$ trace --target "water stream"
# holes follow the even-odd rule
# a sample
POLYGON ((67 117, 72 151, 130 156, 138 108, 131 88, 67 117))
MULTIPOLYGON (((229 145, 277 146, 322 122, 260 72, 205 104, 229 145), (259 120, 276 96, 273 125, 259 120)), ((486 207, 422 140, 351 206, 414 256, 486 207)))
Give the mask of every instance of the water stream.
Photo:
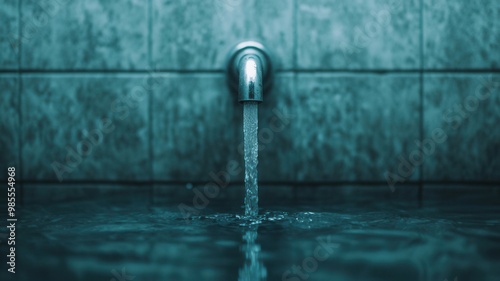
POLYGON ((258 214, 258 187, 257 180, 258 176, 257 172, 258 156, 258 139, 257 135, 258 129, 258 102, 245 102, 243 106, 243 121, 244 143, 245 176, 245 187, 246 191, 245 204, 245 216, 250 217, 256 217, 258 214))

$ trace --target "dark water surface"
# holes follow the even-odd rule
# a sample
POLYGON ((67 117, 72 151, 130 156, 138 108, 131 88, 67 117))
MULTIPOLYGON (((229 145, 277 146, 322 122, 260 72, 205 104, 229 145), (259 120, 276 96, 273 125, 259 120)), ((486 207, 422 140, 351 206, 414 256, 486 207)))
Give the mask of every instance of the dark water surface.
MULTIPOLYGON (((241 217, 243 210, 239 204, 214 203, 191 219, 183 219, 176 203, 153 204, 135 201, 133 196, 113 200, 99 199, 24 207, 17 231, 17 272, 14 280, 107 280, 121 281, 132 280, 405 280, 493 280, 500 280, 500 208, 498 204, 459 203, 449 204, 427 202, 420 207, 416 204, 401 203, 397 204, 377 200, 360 203, 344 202, 333 204, 310 202, 298 204, 278 203, 274 206, 261 207, 259 220, 248 220, 241 217)), ((2 255, 7 251, 2 243, 2 255)))

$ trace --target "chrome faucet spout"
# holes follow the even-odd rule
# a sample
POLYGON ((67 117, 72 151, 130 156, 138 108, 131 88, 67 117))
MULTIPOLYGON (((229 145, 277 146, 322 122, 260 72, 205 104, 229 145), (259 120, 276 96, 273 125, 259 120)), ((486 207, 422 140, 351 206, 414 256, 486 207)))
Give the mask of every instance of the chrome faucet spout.
POLYGON ((244 102, 248 101, 263 102, 262 64, 260 60, 257 56, 253 55, 246 55, 240 60, 239 67, 239 83, 238 102, 244 102))
POLYGON ((252 41, 247 41, 238 44, 230 54, 227 67, 227 73, 229 85, 234 92, 238 91, 238 100, 240 103, 249 102, 262 102, 264 90, 268 91, 272 83, 273 73, 271 57, 269 53, 262 44, 252 41))

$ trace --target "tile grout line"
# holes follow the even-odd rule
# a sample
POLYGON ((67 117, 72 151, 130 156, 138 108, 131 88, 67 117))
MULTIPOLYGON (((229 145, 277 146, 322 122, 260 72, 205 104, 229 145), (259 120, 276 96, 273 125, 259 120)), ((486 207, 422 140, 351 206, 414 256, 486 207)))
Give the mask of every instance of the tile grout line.
MULTIPOLYGON (((422 144, 424 137, 424 78, 423 80, 424 72, 424 27, 423 20, 424 12, 424 0, 420 0, 420 42, 419 46, 420 56, 420 64, 419 85, 420 112, 419 119, 420 141, 422 144)), ((425 161, 421 167, 420 166, 419 173, 419 184, 418 197, 419 205, 422 205, 423 199, 424 177, 424 173, 425 161)))
POLYGON ((152 35, 152 0, 148 0, 148 9, 147 13, 148 21, 147 19, 148 29, 148 62, 150 69, 152 66, 152 46, 153 42, 152 35))
MULTIPOLYGON (((297 89, 298 81, 298 76, 297 72, 298 66, 298 0, 293 0, 293 37, 294 35, 293 42, 293 71, 291 72, 292 76, 292 90, 291 94, 296 96, 298 95, 297 91, 300 91, 297 89)), ((295 156, 295 160, 292 166, 295 169, 292 171, 293 177, 294 182, 298 180, 298 173, 293 171, 298 171, 298 162, 295 156)), ((296 194, 296 188, 293 184, 294 197, 296 194)))
MULTIPOLYGON (((153 107, 152 109, 153 101, 153 95, 154 89, 150 89, 148 96, 148 142, 149 148, 148 152, 149 156, 149 181, 153 180, 154 159, 153 150, 153 114, 153 107)), ((148 63, 151 71, 154 71, 152 53, 153 35, 152 37, 153 15, 152 0, 148 0, 148 63)), ((149 197, 150 203, 152 203, 154 194, 153 193, 154 190, 152 184, 148 186, 149 193, 149 197)))
MULTIPOLYGON (((294 69, 278 70, 277 74, 297 73, 310 74, 350 74, 354 75, 359 74, 389 75, 394 74, 412 74, 417 75, 423 72, 433 74, 454 74, 458 75, 485 74, 496 74, 500 73, 500 69, 422 69, 417 69, 359 69, 355 70, 347 69, 294 69)), ((0 75, 16 74, 21 71, 24 74, 32 74, 41 75, 60 74, 67 75, 74 74, 101 75, 106 74, 110 75, 131 74, 146 74, 150 73, 150 69, 136 70, 131 69, 127 70, 121 69, 111 69, 107 70, 103 69, 98 70, 72 69, 58 69, 54 70, 48 69, 20 69, 16 70, 0 69, 0 75)), ((155 73, 162 74, 173 74, 177 75, 190 74, 225 74, 224 70, 215 69, 193 70, 155 69, 155 73)))
MULTIPOLYGON (((18 134, 18 161, 20 173, 20 178, 22 179, 24 178, 22 150, 23 144, 22 136, 23 130, 22 105, 22 79, 21 54, 22 42, 21 38, 22 34, 21 35, 22 30, 21 25, 22 19, 21 21, 22 13, 21 5, 22 0, 19 0, 18 3, 18 50, 17 59, 18 63, 17 76, 18 96, 17 94, 18 100, 19 125, 18 134)), ((21 206, 24 202, 24 186, 21 181, 20 188, 20 196, 21 206)))
MULTIPOLYGON (((95 179, 97 180, 68 180, 63 183, 56 180, 27 180, 22 182, 29 184, 52 185, 86 185, 90 184, 117 185, 149 185, 153 184, 176 185, 184 185, 189 182, 195 186, 205 185, 211 181, 207 180, 205 181, 184 179, 182 180, 169 180, 147 181, 132 181, 95 179)), ((285 185, 300 187, 317 186, 322 186, 334 188, 341 186, 354 186, 375 187, 377 186, 385 188, 387 186, 387 182, 383 180, 375 180, 371 181, 262 181, 261 184, 266 185, 280 186, 285 185)), ((498 180, 492 181, 460 181, 432 180, 425 183, 430 185, 449 186, 455 186, 458 184, 465 186, 471 186, 475 189, 478 185, 481 187, 492 187, 497 188, 500 183, 498 180)), ((411 189, 418 184, 418 181, 408 181, 400 184, 411 189)), ((244 182, 244 180, 230 182, 232 186, 239 186, 244 182)))
POLYGON ((298 4, 297 0, 293 0, 293 8, 292 6, 293 12, 292 18, 293 22, 293 37, 294 35, 293 42, 293 68, 296 69, 298 68, 298 24, 297 22, 298 4))

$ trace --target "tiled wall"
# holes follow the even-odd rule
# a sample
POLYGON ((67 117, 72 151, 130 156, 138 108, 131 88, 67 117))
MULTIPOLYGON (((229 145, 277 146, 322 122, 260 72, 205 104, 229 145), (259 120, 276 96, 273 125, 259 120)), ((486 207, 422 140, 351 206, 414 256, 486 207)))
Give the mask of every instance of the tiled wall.
MULTIPOLYGON (((228 48, 245 39, 256 39, 267 45, 280 61, 274 87, 260 107, 261 150, 259 157, 259 178, 265 182, 354 182, 385 183, 389 174, 394 182, 500 181, 500 2, 496 0, 348 0, 130 0, 118 1, 96 0, 1 0, 0 9, 0 76, 1 100, 0 169, 15 165, 25 181, 134 181, 199 182, 211 180, 211 174, 241 167, 242 109, 227 88, 224 73, 224 61, 228 48), (422 142, 423 155, 419 152, 417 142, 422 142)), ((231 180, 241 181, 244 175, 240 171, 231 180)))

